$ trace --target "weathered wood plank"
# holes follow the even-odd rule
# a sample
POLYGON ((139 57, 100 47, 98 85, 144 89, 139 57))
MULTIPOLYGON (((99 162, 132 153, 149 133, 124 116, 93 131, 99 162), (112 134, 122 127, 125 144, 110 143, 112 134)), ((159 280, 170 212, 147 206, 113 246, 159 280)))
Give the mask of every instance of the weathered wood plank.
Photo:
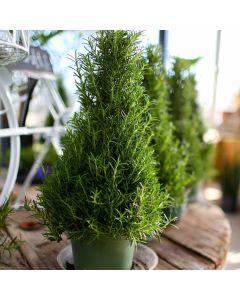
POLYGON ((27 270, 31 269, 27 261, 21 254, 18 250, 14 251, 13 251, 10 256, 7 253, 2 255, 0 259, 0 270, 27 270))
POLYGON ((188 211, 184 218, 177 223, 177 228, 171 226, 164 231, 163 235, 169 239, 209 259, 215 263, 217 269, 224 265, 230 242, 231 234, 231 229, 229 224, 220 208, 200 202, 189 205, 188 211))
MULTIPOLYGON (((159 261, 156 270, 163 270, 182 269, 186 270, 199 269, 213 269, 220 268, 224 265, 230 241, 231 232, 229 224, 220 208, 201 202, 188 205, 188 210, 184 217, 176 225, 178 228, 171 226, 164 231, 161 241, 153 240, 146 243, 159 255, 159 261)), ((0 268, 25 269, 31 268, 34 269, 59 269, 56 259, 58 252, 70 242, 65 238, 61 243, 51 242, 47 241, 42 235, 44 228, 33 231, 26 231, 18 227, 23 222, 35 220, 29 212, 19 210, 13 213, 9 219, 8 233, 13 238, 16 236, 25 241, 20 247, 20 252, 16 252, 11 261, 7 261, 3 262, 0 268)))
MULTIPOLYGON (((13 250, 10 255, 8 252, 5 252, 1 255, 0 260, 0 270, 26 270, 30 269, 30 267, 26 259, 21 255, 20 251, 16 250, 13 250)), ((6 236, 8 236, 8 234, 6 231, 6 236)), ((10 241, 10 238, 9 239, 10 241)))
POLYGON ((199 227, 192 226, 191 231, 189 229, 190 224, 182 224, 178 230, 174 228, 169 229, 164 235, 173 241, 195 252, 212 260, 217 266, 222 263, 228 250, 228 244, 224 241, 224 237, 222 240, 208 232, 203 232, 199 227))
POLYGON ((39 269, 43 270, 52 269, 58 269, 56 258, 57 254, 68 242, 65 238, 61 243, 51 242, 46 239, 42 234, 44 233, 44 227, 37 230, 31 231, 22 230, 19 226, 22 222, 31 221, 36 221, 32 214, 26 211, 16 211, 10 216, 8 223, 8 230, 9 234, 12 238, 18 236, 23 242, 20 246, 20 250, 22 254, 26 259, 32 269, 39 269))
POLYGON ((185 270, 207 270, 214 269, 215 267, 214 263, 192 251, 185 248, 163 237, 162 236, 161 241, 154 239, 148 242, 147 245, 153 249, 159 256, 159 260, 163 260, 169 263, 174 266, 178 269, 185 270))
POLYGON ((70 242, 70 241, 65 239, 59 243, 55 242, 50 242, 50 241, 43 244, 37 246, 36 253, 38 254, 39 258, 44 264, 48 266, 48 269, 55 270, 61 269, 58 264, 57 261, 57 256, 63 247, 67 246, 70 242))
POLYGON ((154 270, 178 270, 178 268, 172 265, 161 258, 159 256, 159 260, 157 265, 154 270))
POLYGON ((9 234, 12 238, 17 237, 24 242, 20 245, 20 250, 23 256, 25 257, 32 269, 47 269, 47 265, 43 264, 39 258, 35 250, 36 246, 47 241, 43 236, 43 228, 35 231, 30 231, 22 230, 19 226, 22 222, 35 221, 37 220, 32 217, 32 213, 22 210, 13 212, 9 218, 8 225, 8 230, 9 234))
POLYGON ((45 237, 42 235, 44 231, 43 227, 38 230, 30 231, 24 230, 20 228, 19 229, 20 224, 24 222, 28 222, 37 221, 32 215, 32 213, 27 211, 22 210, 18 210, 18 211, 13 212, 9 218, 8 225, 8 229, 10 232, 12 237, 13 236, 17 236, 21 238, 22 240, 26 241, 32 245, 36 246, 43 243, 47 241, 45 237))

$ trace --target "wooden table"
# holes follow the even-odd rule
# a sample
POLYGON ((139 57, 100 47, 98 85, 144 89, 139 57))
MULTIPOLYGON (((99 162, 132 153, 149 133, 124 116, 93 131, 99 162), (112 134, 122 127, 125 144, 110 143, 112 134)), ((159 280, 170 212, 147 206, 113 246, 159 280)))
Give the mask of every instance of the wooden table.
POLYGON ((211 205, 206 202, 197 202, 199 203, 189 204, 186 215, 176 224, 177 228, 172 226, 165 230, 160 241, 154 240, 150 241, 147 245, 151 247, 159 256, 159 262, 156 268, 160 270, 167 269, 195 270, 220 269, 224 267, 231 237, 231 230, 230 225, 223 212, 217 205, 211 205))
MULTIPOLYGON (((156 270, 174 270, 178 269, 183 270, 220 269, 224 266, 230 242, 231 232, 230 226, 221 209, 215 205, 211 205, 205 202, 198 202, 189 205, 185 216, 175 226, 171 226, 165 230, 160 241, 156 240, 151 240, 146 244, 150 247, 158 254, 159 260, 156 270)), ((25 241, 21 245, 19 251, 14 252, 10 258, 6 255, 0 260, 0 269, 59 269, 56 259, 58 252, 70 242, 66 239, 59 243, 47 241, 42 235, 44 228, 34 231, 27 231, 19 229, 19 224, 24 221, 32 219, 27 211, 16 211, 9 220, 8 233, 11 238, 18 236, 25 241)))

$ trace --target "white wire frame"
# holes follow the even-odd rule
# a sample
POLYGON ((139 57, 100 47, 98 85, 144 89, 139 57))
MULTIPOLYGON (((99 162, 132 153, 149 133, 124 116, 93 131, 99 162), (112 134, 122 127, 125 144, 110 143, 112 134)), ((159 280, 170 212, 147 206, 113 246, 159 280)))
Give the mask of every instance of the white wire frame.
POLYGON ((54 82, 46 79, 42 79, 42 83, 47 89, 48 93, 47 104, 50 112, 51 112, 54 119, 54 127, 37 127, 35 128, 19 127, 12 99, 8 90, 7 86, 0 82, 0 98, 3 102, 4 108, 1 112, 6 113, 9 125, 9 128, 0 129, 0 139, 4 137, 9 137, 11 142, 10 145, 11 149, 10 154, 10 159, 7 176, 0 198, 0 206, 6 202, 14 186, 19 168, 20 152, 20 135, 40 134, 46 137, 44 145, 42 149, 37 156, 26 178, 18 195, 13 204, 13 208, 18 209, 24 196, 27 189, 36 173, 38 167, 39 167, 48 151, 49 145, 52 144, 57 154, 61 156, 62 152, 60 141, 60 136, 65 132, 65 128, 59 124, 61 119, 65 124, 73 112, 71 108, 67 108, 63 102, 62 99, 57 90, 54 82))
MULTIPOLYGON (((20 154, 20 139, 19 135, 14 135, 10 136, 10 157, 8 171, 7 175, 0 197, 0 206, 4 204, 7 201, 15 183, 19 166, 20 154)), ((18 128, 18 124, 16 116, 13 105, 12 106, 11 98, 10 94, 3 82, 1 82, 1 76, 0 79, 0 98, 3 104, 4 108, 7 112, 6 114, 8 123, 12 131, 13 131, 18 128)))
MULTIPOLYGON (((3 108, 0 112, 0 116, 6 115, 9 128, 4 128, 0 129, 0 138, 9 137, 10 139, 10 158, 6 178, 0 196, 0 206, 4 204, 7 201, 15 183, 19 167, 20 157, 20 136, 37 133, 45 136, 46 140, 43 148, 38 155, 31 169, 15 202, 15 207, 19 207, 21 199, 24 195, 26 190, 30 184, 35 173, 45 156, 49 147, 50 143, 52 143, 58 155, 61 155, 60 135, 64 132, 63 127, 60 126, 60 119, 64 120, 69 113, 52 81, 47 80, 43 80, 48 90, 49 97, 48 106, 51 113, 55 121, 53 127, 41 127, 35 128, 19 127, 15 109, 15 104, 12 99, 9 91, 9 87, 12 82, 11 74, 5 69, 7 68, 0 67, 0 98, 3 108)), ((29 54, 29 41, 28 32, 23 30, 0 30, 0 65, 4 66, 23 59, 29 54)))
POLYGON ((6 65, 23 59, 26 58, 29 52, 29 38, 28 31, 26 30, 0 30, 2 37, 0 37, 0 65, 6 65))

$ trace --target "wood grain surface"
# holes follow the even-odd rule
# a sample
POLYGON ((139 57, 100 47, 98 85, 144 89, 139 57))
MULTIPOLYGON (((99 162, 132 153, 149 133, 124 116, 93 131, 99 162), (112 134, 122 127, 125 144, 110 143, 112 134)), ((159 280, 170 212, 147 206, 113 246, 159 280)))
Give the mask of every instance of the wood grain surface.
MULTIPOLYGON (((148 241, 147 246, 151 247, 157 254, 159 258, 159 262, 155 269, 158 270, 210 270, 219 269, 224 266, 231 236, 231 228, 224 214, 220 208, 214 205, 209 204, 206 202, 197 202, 188 205, 187 211, 183 218, 173 226, 169 226, 163 233, 160 241, 156 239, 148 241)), ((36 269, 34 270, 60 269, 57 263, 57 255, 62 248, 69 244, 69 240, 64 237, 62 243, 50 242, 43 237, 44 229, 43 227, 33 231, 25 231, 18 226, 23 222, 35 220, 29 212, 19 210, 10 216, 9 220, 8 233, 10 238, 18 237, 24 241, 20 246, 19 251, 15 251, 10 258, 6 255, 0 259, 0 269, 36 269)))

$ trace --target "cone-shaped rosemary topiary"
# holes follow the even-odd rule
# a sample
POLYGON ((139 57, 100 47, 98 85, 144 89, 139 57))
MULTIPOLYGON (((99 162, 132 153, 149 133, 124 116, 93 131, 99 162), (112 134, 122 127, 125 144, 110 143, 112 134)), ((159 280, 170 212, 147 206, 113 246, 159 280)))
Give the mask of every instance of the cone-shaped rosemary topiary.
POLYGON ((174 134, 175 129, 168 112, 168 99, 167 80, 165 72, 161 62, 161 55, 159 46, 149 45, 146 50, 145 60, 147 64, 145 68, 144 77, 144 85, 152 103, 151 107, 151 111, 153 118, 153 132, 154 134, 152 142, 155 151, 155 156, 157 163, 157 173, 160 183, 165 187, 171 198, 171 203, 172 207, 170 211, 174 216, 174 209, 178 210, 184 202, 185 198, 184 194, 186 187, 191 181, 191 176, 186 171, 186 167, 188 160, 187 156, 188 154, 186 146, 180 144, 174 134))
POLYGON ((144 88, 142 84, 144 65, 142 59, 142 53, 139 48, 139 33, 124 31, 98 31, 95 37, 91 37, 87 43, 88 54, 76 54, 74 59, 75 67, 76 85, 81 105, 81 111, 75 114, 69 124, 66 134, 63 139, 63 155, 58 159, 52 175, 47 177, 38 197, 38 202, 34 202, 32 207, 48 229, 46 236, 51 240, 61 240, 61 233, 65 232, 69 238, 74 239, 92 240, 109 238, 114 239, 126 239, 132 242, 142 241, 160 232, 167 223, 163 210, 168 204, 168 195, 160 189, 156 175, 152 149, 149 145, 152 138, 150 129, 151 117, 149 113, 149 99, 144 93, 144 88))
POLYGON ((168 78, 169 86, 169 111, 173 122, 175 126, 175 136, 182 142, 187 142, 189 145, 189 151, 188 172, 194 176, 194 183, 201 179, 208 177, 211 166, 211 159, 212 147, 203 141, 203 134, 205 133, 206 129, 203 122, 197 99, 196 79, 194 74, 190 70, 191 66, 198 62, 199 58, 191 60, 174 57, 172 74, 170 74, 168 78))

